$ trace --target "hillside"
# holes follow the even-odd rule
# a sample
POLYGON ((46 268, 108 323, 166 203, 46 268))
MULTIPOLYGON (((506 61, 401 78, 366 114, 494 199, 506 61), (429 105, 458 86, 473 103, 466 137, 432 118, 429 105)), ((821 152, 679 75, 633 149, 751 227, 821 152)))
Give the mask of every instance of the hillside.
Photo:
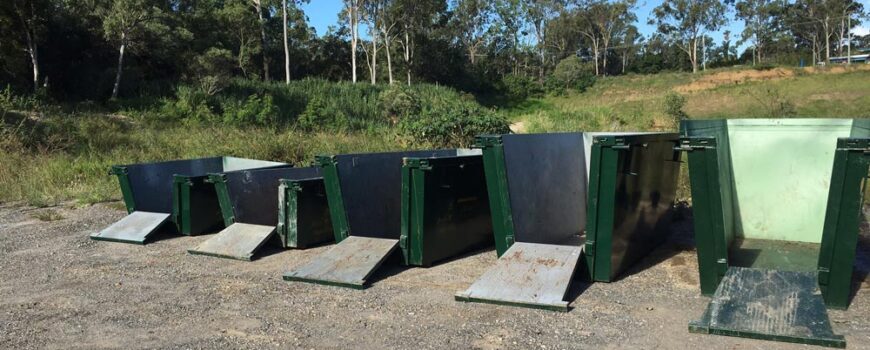
POLYGON ((685 98, 684 112, 692 119, 708 118, 813 117, 870 117, 870 65, 857 65, 852 67, 839 66, 827 68, 776 68, 765 70, 738 68, 711 70, 701 74, 681 73, 666 73, 654 75, 631 75, 601 78, 592 88, 583 93, 573 93, 563 96, 551 96, 530 100, 506 111, 514 122, 512 129, 523 132, 582 130, 665 130, 674 128, 674 118, 665 113, 665 97, 669 94, 679 94, 685 98))

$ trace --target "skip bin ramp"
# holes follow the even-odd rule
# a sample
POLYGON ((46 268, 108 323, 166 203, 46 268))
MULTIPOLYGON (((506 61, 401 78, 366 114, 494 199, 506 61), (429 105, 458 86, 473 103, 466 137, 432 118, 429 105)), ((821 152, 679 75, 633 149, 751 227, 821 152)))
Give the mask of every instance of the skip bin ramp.
POLYGON ((826 309, 824 300, 819 289, 816 275, 811 272, 782 271, 752 268, 730 267, 724 276, 701 319, 690 323, 689 330, 695 333, 712 334, 844 348, 846 344, 844 337, 833 333, 826 309))
POLYGON ((99 240, 126 243, 144 244, 151 234, 152 234, 169 219, 170 214, 166 213, 156 213, 140 211, 135 211, 101 231, 93 234, 90 237, 95 240, 99 240))
POLYGON ((398 240, 355 236, 350 236, 324 253, 318 255, 309 262, 284 275, 284 279, 288 281, 297 281, 361 289, 365 288, 366 282, 370 276, 398 246, 398 240))
MULTIPOLYGON (((226 228, 198 246, 188 250, 188 253, 249 261, 254 257, 258 250, 266 244, 276 231, 276 225, 279 221, 280 199, 279 183, 283 180, 302 180, 323 181, 319 176, 319 168, 311 167, 307 168, 277 168, 246 170, 210 175, 209 179, 215 186, 226 228)), ((331 238, 331 234, 326 225, 322 225, 320 236, 331 238)), ((311 217, 302 220, 317 220, 322 218, 311 217)), ((325 202, 320 206, 325 208, 325 202)))
POLYGON ((459 301, 512 305, 561 311, 568 311, 568 303, 564 299, 582 253, 582 247, 527 243, 514 243, 500 258, 495 265, 465 291, 456 294, 455 299, 459 301))

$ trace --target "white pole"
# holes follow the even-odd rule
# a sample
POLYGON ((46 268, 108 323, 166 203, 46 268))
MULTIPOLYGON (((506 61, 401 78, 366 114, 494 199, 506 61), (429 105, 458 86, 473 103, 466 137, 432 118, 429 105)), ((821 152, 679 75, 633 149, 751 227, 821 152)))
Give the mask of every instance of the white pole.
POLYGON ((851 65, 851 42, 852 38, 851 27, 851 14, 849 14, 848 17, 848 22, 847 29, 848 33, 847 50, 847 65, 851 65))

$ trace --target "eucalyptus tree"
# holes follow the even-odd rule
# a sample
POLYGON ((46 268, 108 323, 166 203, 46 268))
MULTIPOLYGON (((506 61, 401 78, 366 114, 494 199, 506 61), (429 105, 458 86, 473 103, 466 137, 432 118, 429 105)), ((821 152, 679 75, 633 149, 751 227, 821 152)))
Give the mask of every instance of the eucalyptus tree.
POLYGON ((653 17, 649 23, 657 25, 658 32, 665 36, 675 45, 687 55, 691 64, 693 73, 698 71, 698 49, 699 43, 706 33, 716 31, 727 23, 726 13, 727 9, 724 2, 710 0, 664 0, 660 5, 653 9, 653 17))

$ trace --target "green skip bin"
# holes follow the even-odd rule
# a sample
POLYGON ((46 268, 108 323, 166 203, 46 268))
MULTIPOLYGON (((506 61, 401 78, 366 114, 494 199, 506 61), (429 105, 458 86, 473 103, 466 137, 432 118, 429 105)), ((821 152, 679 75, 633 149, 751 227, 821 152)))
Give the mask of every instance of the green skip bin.
POLYGON ((488 136, 479 137, 477 143, 483 150, 486 179, 498 262, 466 290, 456 294, 456 300, 511 305, 566 311, 569 305, 564 299, 579 263, 584 263, 594 281, 610 281, 657 247, 669 235, 679 169, 678 153, 674 149, 678 143, 678 135, 674 133, 555 133, 488 136))
POLYGON ((206 181, 209 174, 268 167, 290 167, 283 163, 231 157, 212 157, 205 158, 112 166, 110 174, 117 176, 125 205, 129 215, 101 231, 91 235, 92 239, 118 242, 144 244, 149 236, 170 219, 174 223, 178 233, 185 235, 194 235, 208 232, 221 228, 223 224, 220 208, 214 186, 206 181))
POLYGON ((681 124, 682 139, 680 148, 688 154, 701 292, 714 297, 701 319, 690 324, 690 331, 697 332, 840 347, 845 347, 844 337, 833 334, 825 307, 844 308, 848 307, 863 200, 863 188, 870 164, 870 120, 830 119, 733 119, 729 120, 688 120, 681 124))
POLYGON ((196 254, 250 261, 260 249, 270 241, 284 248, 304 248, 308 246, 323 243, 333 239, 325 190, 319 167, 289 168, 288 167, 245 170, 211 175, 208 180, 214 184, 226 228, 188 252, 196 254), (279 239, 275 239, 276 225, 279 239))

